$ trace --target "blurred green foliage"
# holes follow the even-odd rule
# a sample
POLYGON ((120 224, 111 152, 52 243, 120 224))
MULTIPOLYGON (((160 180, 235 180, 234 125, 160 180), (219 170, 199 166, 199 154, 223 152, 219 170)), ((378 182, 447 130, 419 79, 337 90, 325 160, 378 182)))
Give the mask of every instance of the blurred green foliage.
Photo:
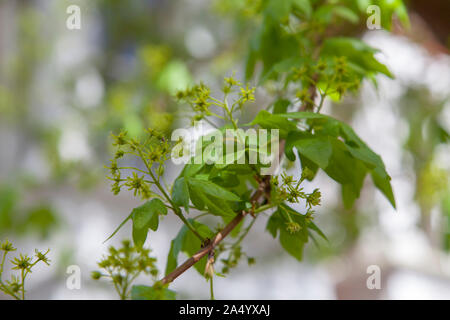
POLYGON ((16 188, 4 185, 6 186, 0 186, 0 233, 5 234, 25 235, 29 236, 35 234, 41 238, 46 238, 53 229, 61 223, 57 213, 50 204, 42 203, 26 205, 23 199, 23 193, 16 188))
POLYGON ((449 98, 440 100, 433 97, 429 89, 422 87, 409 87, 400 101, 400 110, 401 116, 407 123, 409 133, 404 145, 405 153, 411 156, 416 181, 414 197, 421 210, 421 227, 425 230, 436 246, 444 246, 448 251, 450 230, 448 199, 450 198, 450 173, 449 168, 443 167, 437 160, 439 148, 445 146, 450 147, 450 134, 443 121, 443 112, 449 98), (443 236, 439 235, 440 239, 433 239, 434 232, 431 228, 431 212, 435 207, 439 210, 444 223, 441 232, 443 236))

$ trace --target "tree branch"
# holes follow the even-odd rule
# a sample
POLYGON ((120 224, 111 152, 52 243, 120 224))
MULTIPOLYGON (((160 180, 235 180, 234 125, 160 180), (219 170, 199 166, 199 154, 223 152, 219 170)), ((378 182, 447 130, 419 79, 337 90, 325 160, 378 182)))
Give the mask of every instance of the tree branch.
MULTIPOLYGON (((252 206, 252 209, 239 213, 224 229, 217 233, 215 237, 210 241, 208 245, 200 250, 173 271, 164 277, 161 281, 162 284, 166 284, 171 282, 190 268, 202 258, 214 249, 244 218, 248 213, 252 214, 255 206, 252 206)), ((268 189, 270 192, 270 180, 271 176, 267 174, 261 181, 258 188, 252 196, 250 202, 253 204, 257 204, 263 196, 268 200, 266 196, 268 189)), ((304 102, 298 111, 312 111, 314 106, 314 101, 317 94, 317 90, 315 85, 311 84, 308 89, 308 94, 309 92, 311 102, 304 102)), ((285 140, 280 141, 279 154, 279 163, 281 159, 284 153, 285 145, 285 140)), ((318 74, 313 75, 313 80, 317 81, 318 74)))
MULTIPOLYGON (((244 217, 251 212, 252 216, 255 206, 252 204, 257 204, 260 200, 262 196, 269 200, 266 195, 270 193, 270 180, 271 176, 267 175, 260 181, 258 189, 251 197, 252 209, 240 213, 222 230, 216 234, 216 235, 208 245, 200 250, 173 271, 164 277, 161 281, 164 284, 170 283, 183 273, 190 268, 202 258, 210 252, 244 219, 244 217)), ((317 92, 316 83, 319 76, 317 73, 312 75, 312 81, 308 88, 308 93, 310 97, 310 101, 304 101, 302 105, 300 106, 299 111, 314 111, 314 102, 317 96, 317 92)), ((317 59, 323 39, 320 37, 317 42, 313 55, 314 58, 317 59)), ((285 140, 281 140, 279 147, 279 164, 284 153, 285 145, 285 140)))
MULTIPOLYGON (((161 281, 161 283, 166 284, 171 282, 190 268, 202 258, 210 252, 236 227, 244 218, 248 214, 253 212, 254 209, 249 209, 251 210, 245 211, 245 210, 240 213, 222 230, 218 232, 208 245, 200 250, 173 271, 164 277, 161 281)), ((267 193, 269 187, 270 189, 270 180, 271 176, 267 174, 261 181, 258 188, 252 196, 250 200, 251 203, 254 204, 258 203, 262 197, 264 197, 267 193)), ((284 153, 285 141, 284 140, 280 142, 279 155, 279 161, 284 153)))

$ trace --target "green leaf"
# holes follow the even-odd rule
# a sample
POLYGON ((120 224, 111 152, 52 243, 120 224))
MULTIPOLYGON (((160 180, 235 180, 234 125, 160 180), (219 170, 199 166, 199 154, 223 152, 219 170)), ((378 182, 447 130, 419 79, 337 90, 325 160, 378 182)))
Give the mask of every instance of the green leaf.
POLYGON ((323 4, 325 5, 320 5, 316 10, 315 8, 313 15, 313 19, 316 20, 321 23, 326 24, 330 24, 332 20, 333 16, 333 10, 335 6, 336 5, 327 4, 323 4))
POLYGON ((306 157, 318 165, 322 168, 327 168, 332 152, 332 146, 328 137, 317 137, 313 135, 307 135, 303 133, 297 132, 292 132, 287 139, 286 145, 291 146, 295 146, 299 153, 306 157))
MULTIPOLYGON (((251 58, 246 61, 252 65, 247 64, 246 69, 246 76, 252 75, 255 69, 255 64, 260 61, 262 62, 263 68, 260 78, 260 82, 263 82, 268 79, 267 75, 272 69, 275 64, 287 58, 298 55, 298 44, 294 36, 286 33, 281 27, 280 21, 277 21, 278 18, 283 16, 283 14, 275 14, 276 18, 272 15, 270 11, 266 9, 263 23, 256 34, 251 41, 251 45, 250 54, 251 58)), ((275 4, 283 1, 274 0, 275 4)), ((286 20, 287 15, 280 19, 286 20)))
POLYGON ((230 201, 240 201, 240 199, 237 195, 208 180, 202 180, 194 178, 189 178, 188 181, 189 185, 194 188, 201 190, 202 192, 218 198, 230 201))
POLYGON ((293 146, 298 150, 301 159, 311 162, 323 169, 330 177, 341 184, 344 203, 349 208, 359 196, 366 174, 370 173, 375 186, 380 190, 395 208, 395 201, 390 182, 391 178, 387 173, 381 157, 371 150, 359 137, 350 126, 338 120, 326 115, 309 112, 294 112, 277 115, 286 118, 305 120, 314 133, 304 132, 291 132, 287 139, 285 152, 289 159, 296 159, 292 150, 293 146))
POLYGON ((304 13, 306 17, 310 17, 312 12, 312 8, 311 4, 309 0, 291 0, 292 6, 300 10, 304 13))
POLYGON ((301 262, 303 253, 303 248, 308 239, 308 232, 305 217, 286 205, 282 204, 278 208, 271 216, 268 221, 266 228, 275 239, 279 233, 279 240, 282 247, 291 255, 301 262), (289 232, 286 225, 291 222, 297 223, 301 228, 295 232, 289 232))
MULTIPOLYGON (((200 240, 184 225, 183 225, 175 239, 172 240, 167 262, 166 269, 165 273, 166 275, 173 271, 177 266, 177 262, 179 253, 183 252, 190 256, 194 255, 197 251, 201 249, 202 244, 200 240)), ((196 221, 191 219, 188 220, 195 229, 203 238, 207 238, 211 239, 214 235, 214 234, 207 226, 196 221)), ((194 266, 197 271, 203 276, 206 263, 206 256, 194 265, 194 266)))
POLYGON ((159 199, 155 198, 136 208, 132 211, 131 215, 133 222, 133 240, 136 246, 142 246, 146 239, 149 228, 156 232, 159 224, 159 215, 167 215, 167 209, 163 202, 159 199))
POLYGON ((189 186, 189 191, 190 199, 195 208, 201 211, 202 210, 205 208, 205 204, 201 196, 201 191, 191 186, 189 186))
POLYGON ((219 198, 213 198, 204 193, 200 191, 198 194, 202 201, 204 202, 208 209, 210 213, 218 216, 227 217, 234 217, 236 213, 232 210, 230 206, 226 201, 219 198))
POLYGON ((314 231, 325 240, 328 242, 329 242, 328 238, 326 236, 318 226, 311 221, 309 221, 308 224, 308 228, 314 231))
POLYGON ((309 181, 312 181, 315 177, 318 171, 319 167, 317 164, 310 160, 306 157, 300 154, 299 155, 302 171, 306 169, 308 169, 313 173, 311 177, 307 177, 308 182, 309 181))
POLYGON ((290 131, 293 131, 297 129, 296 124, 281 116, 277 114, 273 114, 265 110, 261 110, 254 119, 249 125, 259 125, 263 128, 268 129, 279 129, 279 135, 281 139, 285 139, 290 131))
POLYGON ((282 20, 288 16, 290 11, 290 0, 283 1, 275 0, 268 0, 265 13, 266 15, 267 16, 278 22, 282 20))
POLYGON ((159 214, 166 215, 167 213, 167 209, 165 205, 161 200, 157 199, 153 199, 138 207, 133 209, 132 211, 122 222, 114 231, 104 242, 105 242, 112 238, 125 224, 128 220, 133 219, 133 240, 134 238, 134 234, 136 234, 137 239, 142 240, 143 236, 145 241, 146 236, 148 228, 152 228, 152 230, 156 231, 159 221, 158 216, 159 214), (138 229, 143 229, 146 224, 147 228, 145 232, 145 237, 143 235, 144 231, 138 229), (154 216, 156 212, 156 219, 154 216))
POLYGON ((132 300, 176 300, 176 292, 173 291, 166 288, 158 288, 142 285, 133 285, 131 292, 131 296, 132 300))
POLYGON ((217 172, 215 175, 211 176, 210 174, 210 179, 215 183, 223 187, 228 188, 232 188, 237 186, 241 183, 240 182, 237 175, 234 173, 227 170, 217 172))
POLYGON ((290 101, 286 99, 279 99, 274 103, 273 112, 274 114, 279 113, 286 113, 287 111, 288 106, 290 105, 290 101))
POLYGON ((185 226, 183 226, 180 230, 176 237, 176 238, 171 241, 171 246, 169 251, 168 256, 165 273, 166 275, 176 269, 177 265, 177 261, 179 253, 182 251, 183 247, 183 243, 186 236, 186 234, 189 230, 190 229, 185 226))
POLYGON ((321 57, 334 57, 345 56, 350 63, 349 66, 355 65, 358 69, 353 70, 358 73, 359 70, 364 70, 364 76, 370 77, 377 73, 381 73, 391 78, 394 78, 386 66, 378 61, 374 56, 378 51, 366 44, 362 41, 354 38, 337 37, 333 38, 329 38, 325 40, 321 51, 321 57))
MULTIPOLYGON (((282 74, 289 72, 296 68, 299 68, 305 64, 305 59, 298 57, 289 57, 273 64, 270 69, 266 72, 264 77, 260 79, 260 82, 263 83, 270 79, 279 79, 278 77, 282 74)), ((273 112, 276 113, 278 112, 273 112)))
POLYGON ((348 198, 344 198, 344 204, 348 207, 352 205, 355 199, 359 197, 363 182, 368 170, 368 168, 364 166, 364 163, 353 157, 351 155, 348 151, 345 144, 341 141, 337 139, 332 140, 331 139, 333 149, 331 158, 328 166, 324 170, 330 177, 341 184, 345 188, 350 188, 345 191, 351 190, 353 193, 350 203, 348 198))
POLYGON ((175 181, 172 192, 172 199, 175 204, 181 207, 185 207, 186 212, 189 212, 189 190, 188 185, 185 178, 181 177, 176 180, 175 181))
POLYGON ((122 222, 113 232, 103 243, 104 243, 113 237, 125 224, 129 219, 131 219, 133 213, 130 213, 122 222))
POLYGON ((376 169, 371 172, 372 179, 375 185, 388 199, 394 208, 396 208, 396 204, 395 199, 392 188, 390 182, 391 178, 389 177, 385 171, 379 168, 374 168, 376 169))
POLYGON ((354 11, 347 7, 343 6, 336 6, 334 9, 335 14, 344 19, 354 24, 358 23, 359 21, 359 17, 354 11))
POLYGON ((206 164, 202 163, 200 164, 187 164, 184 168, 182 174, 182 176, 187 177, 191 177, 198 173, 204 166, 206 164))
POLYGON ((140 229, 133 227, 132 231, 132 235, 133 241, 137 247, 142 247, 147 237, 148 232, 148 228, 142 228, 140 229))
POLYGON ((155 198, 147 202, 140 206, 133 209, 132 214, 132 218, 134 227, 139 228, 143 228, 147 226, 151 226, 152 230, 156 231, 158 224, 158 219, 154 220, 154 217, 158 218, 158 215, 167 215, 167 208, 161 200, 155 198))
POLYGON ((258 51, 257 49, 259 41, 259 37, 255 36, 250 39, 250 48, 248 53, 247 54, 245 66, 245 78, 246 82, 248 82, 254 73, 257 60, 258 60, 258 51))

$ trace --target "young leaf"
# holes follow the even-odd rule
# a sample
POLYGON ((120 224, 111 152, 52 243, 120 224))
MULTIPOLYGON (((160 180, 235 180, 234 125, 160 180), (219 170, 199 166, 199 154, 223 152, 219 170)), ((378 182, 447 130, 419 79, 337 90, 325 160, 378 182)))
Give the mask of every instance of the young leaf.
POLYGON ((343 187, 342 191, 345 205, 350 206, 359 195, 365 175, 369 172, 375 185, 386 197, 395 209, 395 201, 390 182, 391 178, 386 171, 384 164, 380 156, 371 150, 359 137, 350 126, 338 120, 326 115, 309 112, 294 112, 292 113, 279 114, 280 117, 295 119, 304 119, 311 128, 314 129, 314 134, 302 132, 292 132, 288 137, 286 144, 286 154, 289 159, 295 158, 291 148, 296 147, 300 155, 322 168, 330 177, 340 183, 343 187), (328 139, 328 143, 324 143, 324 139, 328 139), (313 141, 317 141, 317 147, 313 141), (330 145, 332 154, 330 154, 330 145))
POLYGON ((282 117, 277 114, 273 114, 265 110, 261 110, 254 119, 249 125, 259 125, 263 128, 268 129, 279 129, 280 138, 285 139, 290 131, 293 131, 297 129, 296 124, 290 121, 284 117, 282 117))
POLYGON ((304 216, 298 213, 294 210, 282 203, 269 219, 266 228, 274 238, 279 234, 279 240, 282 247, 291 255, 295 258, 300 261, 302 260, 303 250, 304 245, 308 240, 308 233, 306 223, 304 216), (294 228, 293 226, 297 226, 299 228, 294 228))
POLYGON ((189 185, 194 188, 201 190, 202 192, 218 198, 230 201, 240 201, 240 199, 237 195, 208 180, 201 180, 193 178, 189 178, 188 181, 189 185))
POLYGON ((318 165, 322 168, 327 168, 332 152, 332 146, 330 142, 328 137, 317 137, 313 135, 310 135, 299 132, 292 132, 287 139, 286 145, 288 150, 288 146, 295 146, 299 153, 306 157, 318 165))
POLYGON ((185 178, 184 177, 180 177, 175 181, 172 192, 172 199, 175 204, 181 207, 185 207, 186 212, 189 212, 189 190, 188 185, 185 178))
POLYGON ((104 243, 113 237, 125 224, 129 219, 131 219, 133 213, 130 213, 121 223, 113 232, 103 243, 104 243))
MULTIPOLYGON (((166 269, 166 275, 173 271, 177 266, 177 262, 178 256, 180 252, 185 252, 188 256, 192 256, 200 249, 202 244, 200 240, 184 225, 180 230, 176 238, 172 240, 167 262, 166 269)), ((207 226, 189 218, 189 221, 200 235, 206 239, 208 238, 210 239, 215 235, 207 226)), ((202 275, 204 274, 204 270, 206 263, 206 256, 197 263, 194 266, 198 272, 202 275)))
POLYGON ((228 203, 224 200, 219 198, 214 198, 200 191, 197 193, 201 199, 206 205, 210 213, 220 216, 225 217, 234 217, 235 213, 231 208, 228 203))
POLYGON ((359 19, 359 17, 354 11, 347 7, 343 6, 335 6, 334 11, 335 14, 344 19, 354 24, 358 23, 359 19))
POLYGON ((312 7, 310 1, 311 0, 291 0, 293 7, 293 8, 301 10, 305 15, 305 16, 309 18, 311 15, 312 11, 312 7))
POLYGON ((287 17, 290 11, 290 0, 283 1, 275 0, 268 0, 266 7, 266 16, 270 17, 272 19, 276 22, 280 21, 287 17))
POLYGON ((176 300, 176 292, 165 288, 156 288, 148 286, 142 285, 133 285, 131 292, 131 296, 132 300, 176 300))
POLYGON ((133 239, 134 243, 138 246, 142 246, 146 239, 149 228, 156 232, 159 222, 159 215, 167 215, 167 209, 163 202, 159 199, 155 198, 136 208, 132 210, 133 230, 133 239))
POLYGON ((182 174, 182 176, 187 177, 191 177, 198 173, 204 166, 205 164, 203 163, 201 164, 187 164, 184 168, 182 174))
POLYGON ((363 76, 369 77, 377 73, 381 73, 391 78, 394 78, 386 66, 378 61, 374 56, 378 51, 366 44, 362 41, 354 38, 336 37, 334 38, 329 38, 325 40, 321 51, 321 57, 334 57, 345 56, 350 63, 349 67, 355 66, 354 71, 358 73, 362 69, 364 72, 363 76))
POLYGON ((273 108, 273 112, 274 114, 281 113, 286 113, 287 111, 288 106, 290 105, 290 101, 286 99, 278 99, 274 104, 273 108))
POLYGON ((314 231, 325 240, 328 242, 329 242, 328 238, 326 236, 318 226, 311 221, 309 221, 308 224, 308 228, 314 231))

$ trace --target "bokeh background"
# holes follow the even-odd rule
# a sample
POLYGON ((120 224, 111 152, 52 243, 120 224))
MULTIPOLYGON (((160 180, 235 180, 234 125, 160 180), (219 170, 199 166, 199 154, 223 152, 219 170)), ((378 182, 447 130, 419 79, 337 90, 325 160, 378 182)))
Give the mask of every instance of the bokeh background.
MULTIPOLYGON (((117 297, 109 283, 90 280, 90 273, 109 245, 131 237, 131 228, 128 224, 108 244, 103 241, 139 202, 128 192, 113 197, 106 177, 111 150, 110 133, 123 129, 136 136, 145 128, 152 127, 166 132, 189 124, 173 98, 173 92, 201 80, 218 90, 224 77, 234 73, 241 79, 248 44, 249 22, 235 11, 237 1, 177 0, 1 0, 0 5, 0 240, 8 238, 23 252, 51 248, 51 266, 37 266, 27 284, 30 299, 108 299, 117 297), (81 290, 69 290, 66 285, 68 265, 79 265, 82 272, 81 290), (67 9, 73 3, 81 8, 81 30, 66 29, 67 9)), ((321 173, 312 183, 321 189, 323 199, 316 220, 330 240, 330 244, 318 247, 308 243, 304 261, 299 263, 285 253, 265 230, 265 219, 259 219, 243 246, 245 251, 257 259, 255 265, 242 264, 228 276, 215 281, 216 299, 450 299, 450 110, 449 1, 408 1, 412 28, 407 30, 396 24, 393 35, 381 30, 361 30, 361 38, 381 51, 377 57, 393 71, 396 80, 380 77, 377 88, 366 82, 359 96, 350 97, 338 104, 326 103, 322 111, 352 124, 356 131, 383 159, 390 174, 398 206, 396 211, 368 182, 353 210, 347 210, 342 206, 338 185, 321 173), (371 265, 381 266, 382 290, 367 290, 367 267, 371 265)), ((170 244, 180 227, 178 220, 168 215, 157 233, 152 233, 147 241, 163 271, 170 244)), ((171 285, 180 298, 209 298, 209 284, 192 269, 171 285)), ((249 107, 247 119, 270 102, 270 92, 261 88, 257 90, 257 102, 249 107)), ((165 171, 168 180, 178 174, 180 167, 170 167, 165 171)), ((136 283, 148 284, 149 279, 142 277, 136 283)))

